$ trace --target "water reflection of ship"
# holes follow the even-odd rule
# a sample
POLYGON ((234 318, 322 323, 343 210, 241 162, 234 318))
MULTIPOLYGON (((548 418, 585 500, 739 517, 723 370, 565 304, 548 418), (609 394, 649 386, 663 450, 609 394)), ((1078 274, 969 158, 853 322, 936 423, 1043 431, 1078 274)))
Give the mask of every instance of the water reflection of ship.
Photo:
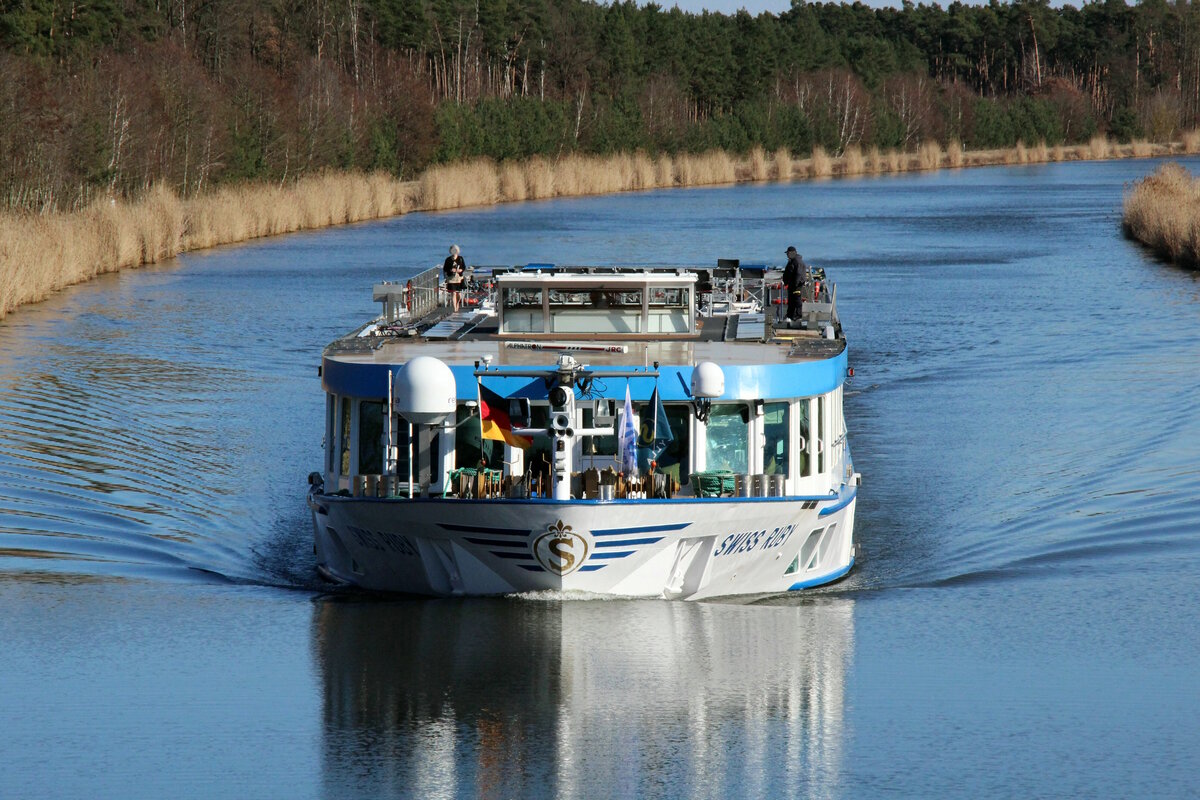
POLYGON ((316 605, 314 632, 325 697, 324 778, 330 796, 592 796, 634 795, 723 796, 728 794, 793 795, 806 787, 835 786, 842 767, 844 680, 853 652, 853 600, 831 599, 789 608, 623 601, 594 602, 426 601, 384 603, 322 602, 316 605))

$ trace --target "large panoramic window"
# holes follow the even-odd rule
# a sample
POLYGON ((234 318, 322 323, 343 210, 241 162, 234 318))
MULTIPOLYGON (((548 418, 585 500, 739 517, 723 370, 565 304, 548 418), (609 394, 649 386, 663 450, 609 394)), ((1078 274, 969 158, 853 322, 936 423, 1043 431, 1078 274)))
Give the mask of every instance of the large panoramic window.
POLYGON ((744 474, 748 472, 748 409, 744 404, 713 404, 707 427, 706 458, 706 469, 710 471, 721 470, 729 470, 736 474, 744 474))
POLYGON ((789 475, 789 404, 785 402, 765 403, 763 418, 765 445, 763 457, 764 473, 770 475, 789 475))

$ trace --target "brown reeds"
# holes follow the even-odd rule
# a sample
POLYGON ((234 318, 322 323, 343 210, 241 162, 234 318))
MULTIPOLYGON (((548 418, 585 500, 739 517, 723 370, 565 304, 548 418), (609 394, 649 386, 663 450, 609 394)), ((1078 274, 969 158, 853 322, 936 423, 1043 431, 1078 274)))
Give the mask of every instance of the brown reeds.
POLYGON ((505 162, 500 166, 499 177, 499 189, 501 198, 506 202, 527 200, 529 194, 527 181, 525 172, 519 165, 512 162, 505 162))
POLYGON ((952 139, 947 146, 947 162, 950 167, 955 169, 960 168, 964 165, 964 152, 962 144, 956 139, 952 139))
POLYGON ((866 162, 861 149, 858 145, 849 145, 845 150, 842 157, 842 174, 846 176, 853 176, 862 175, 866 170, 866 162))
POLYGON ((826 151, 821 146, 813 146, 810 158, 806 161, 807 169, 807 174, 814 179, 824 179, 832 176, 833 168, 833 161, 826 151))
POLYGON ((726 152, 714 150, 700 155, 681 155, 675 160, 680 185, 689 186, 711 185, 733 183, 736 179, 735 165, 733 159, 726 152))
POLYGON ((1135 183, 1126 194, 1123 204, 1123 228, 1126 235, 1152 248, 1156 253, 1177 263, 1195 267, 1200 264, 1200 183, 1185 167, 1173 162, 1164 165, 1147 177, 1135 183))
POLYGON ((919 168, 922 170, 933 170, 940 169, 942 165, 943 153, 941 146, 935 141, 927 141, 922 143, 918 151, 918 156, 919 168))
POLYGON ((790 152, 787 148, 779 148, 775 153, 773 157, 773 176, 775 180, 783 182, 792 180, 794 176, 794 168, 792 156, 790 152))
POLYGON ((871 174, 878 174, 884 171, 885 165, 885 160, 880 150, 877 146, 873 146, 867 156, 866 161, 866 167, 871 174))
POLYGON ((762 182, 769 179, 769 173, 766 155, 764 151, 761 147, 754 147, 749 154, 748 161, 747 179, 756 182, 762 182))

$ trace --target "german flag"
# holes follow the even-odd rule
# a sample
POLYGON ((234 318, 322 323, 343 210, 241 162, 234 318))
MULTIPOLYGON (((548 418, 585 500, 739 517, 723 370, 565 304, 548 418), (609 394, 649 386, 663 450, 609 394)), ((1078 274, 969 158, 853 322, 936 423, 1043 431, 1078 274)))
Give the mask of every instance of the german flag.
POLYGON ((481 438, 502 441, 513 447, 527 448, 532 445, 531 439, 514 434, 509 408, 511 402, 479 384, 479 403, 481 430, 481 438))

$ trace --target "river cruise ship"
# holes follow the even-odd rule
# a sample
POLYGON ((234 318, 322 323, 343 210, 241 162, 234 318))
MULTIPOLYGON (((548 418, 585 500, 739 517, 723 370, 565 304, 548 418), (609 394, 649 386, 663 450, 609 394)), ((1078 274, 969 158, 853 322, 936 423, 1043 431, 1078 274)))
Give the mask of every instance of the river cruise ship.
POLYGON ((795 591, 836 581, 855 564, 854 513, 859 476, 852 467, 843 412, 843 389, 850 369, 833 286, 818 269, 800 318, 786 321, 779 269, 724 259, 709 267, 587 267, 544 264, 470 268, 459 311, 451 311, 437 269, 373 288, 382 315, 327 346, 319 369, 327 400, 324 468, 308 477, 318 570, 328 580, 372 590, 446 596, 558 591, 605 595, 689 599, 795 591))

